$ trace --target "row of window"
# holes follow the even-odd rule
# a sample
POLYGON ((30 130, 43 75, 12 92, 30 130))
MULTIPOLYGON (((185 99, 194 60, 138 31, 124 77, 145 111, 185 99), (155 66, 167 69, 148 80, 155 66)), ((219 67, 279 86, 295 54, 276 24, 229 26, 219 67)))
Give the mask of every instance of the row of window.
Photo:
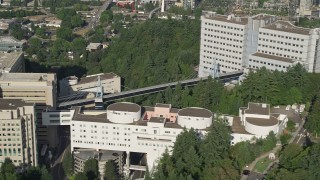
POLYGON ((0 137, 3 136, 20 136, 20 134, 18 133, 2 133, 1 135, 0 133, 0 137))
MULTIPOLYGON (((216 49, 222 51, 228 52, 232 53, 230 52, 237 54, 242 54, 242 52, 238 51, 231 50, 229 49, 221 48, 213 46, 213 49, 216 49)), ((215 53, 212 51, 211 51, 204 50, 202 51, 207 52, 211 54, 215 53)))
MULTIPOLYGON (((223 31, 215 30, 213 32, 217 33, 226 34, 226 35, 231 36, 243 37, 243 35, 242 34, 232 33, 227 32, 223 31)), ((204 36, 213 37, 215 36, 211 34, 208 34, 204 33, 204 36)))
POLYGON ((266 35, 267 36, 271 36, 272 37, 273 36, 274 37, 286 39, 300 41, 304 41, 304 39, 302 39, 294 37, 279 35, 278 35, 270 33, 259 32, 259 34, 266 35))
MULTIPOLYGON (((99 142, 94 143, 97 144, 105 145, 116 146, 123 146, 128 147, 126 146, 130 147, 130 145, 125 144, 121 144, 109 143, 99 142)), ((74 143, 81 143, 90 144, 94 144, 93 141, 87 141, 73 140, 74 143)))
POLYGON ((21 155, 21 148, 3 148, 5 149, 0 149, 0 156, 10 156, 14 155, 13 156, 17 155, 21 155))
POLYGON ((302 58, 300 57, 286 55, 278 53, 276 53, 268 51, 258 50, 258 52, 262 52, 261 53, 273 55, 282 57, 294 59, 299 60, 297 59, 302 60, 302 58))
MULTIPOLYGON (((228 35, 228 37, 218 36, 213 35, 214 38, 221 39, 229 41, 233 41, 237 42, 242 43, 242 40, 235 39, 231 38, 230 39, 228 35)), ((211 40, 204 39, 204 41, 210 42, 214 42, 211 40)))
MULTIPOLYGON (((225 43, 216 41, 213 42, 216 44, 220 44, 226 46, 234 47, 235 48, 242 48, 242 47, 237 45, 225 43)), ((204 47, 207 47, 212 48, 212 46, 204 44, 204 47)))
POLYGON ((205 22, 205 25, 209 25, 222 28, 234 30, 241 31, 245 30, 242 28, 238 28, 230 26, 216 24, 214 23, 209 23, 205 22))
POLYGON ((1 127, 6 126, 20 126, 20 124, 19 123, 13 124, 15 123, 2 123, 1 125, 3 126, 1 127))
POLYGON ((294 53, 298 53, 302 54, 304 52, 295 50, 283 48, 274 46, 262 45, 259 44, 259 46, 260 46, 273 49, 281 50, 282 52, 282 50, 285 51, 291 52, 294 53))
MULTIPOLYGON (((281 68, 284 68, 285 70, 286 66, 280 65, 279 64, 267 63, 263 61, 261 61, 249 59, 250 62, 254 62, 266 65, 273 66, 281 68)), ((249 67, 251 67, 250 64, 249 67)), ((255 68, 254 65, 253 68, 255 68)))

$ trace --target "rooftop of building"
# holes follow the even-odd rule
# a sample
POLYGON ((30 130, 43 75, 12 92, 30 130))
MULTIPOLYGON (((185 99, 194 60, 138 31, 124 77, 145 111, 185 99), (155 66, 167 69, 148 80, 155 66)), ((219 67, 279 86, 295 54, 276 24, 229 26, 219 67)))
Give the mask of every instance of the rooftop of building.
MULTIPOLYGON (((73 108, 75 111, 74 115, 72 120, 75 121, 93 122, 102 123, 109 123, 116 124, 108 120, 107 115, 107 114, 105 111, 103 112, 100 111, 102 110, 92 110, 93 113, 93 111, 97 112, 102 112, 100 114, 95 115, 83 113, 87 110, 85 110, 80 107, 73 107, 73 108)), ((150 120, 146 119, 142 119, 145 117, 145 112, 148 107, 141 107, 142 109, 141 117, 138 121, 134 121, 134 122, 129 124, 133 125, 142 126, 147 126, 148 121, 150 121, 151 119, 150 120)), ((166 118, 165 120, 164 127, 169 128, 177 128, 181 129, 184 127, 182 127, 176 122, 168 122, 166 118)), ((156 121, 160 122, 156 119, 153 119, 151 120, 156 122, 156 121)))
POLYGON ((87 47, 87 49, 96 49, 102 44, 100 43, 90 43, 87 47))
POLYGON ((265 58, 274 60, 279 61, 290 63, 294 63, 294 61, 292 59, 279 56, 277 56, 261 53, 255 53, 251 55, 254 56, 265 58))
POLYGON ((24 101, 20 99, 1 99, 0 102, 0 111, 3 110, 14 110, 18 108, 19 107, 28 106, 32 106, 35 104, 33 103, 29 103, 24 101))
POLYGON ((251 124, 258 126, 273 126, 277 124, 279 123, 277 122, 279 122, 277 118, 273 116, 269 116, 271 117, 267 119, 262 118, 258 118, 246 117, 246 121, 251 124))
POLYGON ((78 83, 77 82, 77 86, 79 84, 84 84, 88 83, 97 82, 97 81, 98 76, 100 76, 100 80, 103 81, 103 80, 112 79, 120 76, 118 76, 118 75, 112 72, 110 73, 104 73, 92 75, 84 77, 82 77, 78 83))
POLYGON ((23 54, 22 52, 14 52, 6 53, 0 52, 0 71, 2 70, 6 71, 7 70, 9 71, 11 67, 15 64, 20 57, 24 55, 23 54))
POLYGON ((204 17, 208 19, 212 19, 213 20, 225 22, 237 24, 243 25, 247 25, 248 23, 248 18, 242 17, 236 17, 233 15, 221 15, 214 13, 216 12, 210 12, 212 13, 208 12, 210 13, 205 13, 204 17))
POLYGON ((213 116, 213 113, 212 112, 208 110, 203 108, 189 107, 187 108, 185 108, 178 111, 178 115, 180 116, 184 116, 197 117, 209 118, 213 116))
POLYGON ((90 158, 94 158, 100 161, 105 161, 112 160, 119 156, 123 154, 123 152, 119 151, 103 150, 97 151, 94 149, 80 149, 75 151, 74 152, 74 156, 75 156, 80 159, 85 160, 89 159, 90 158))
POLYGON ((278 17, 274 15, 264 14, 258 14, 254 16, 252 16, 253 21, 254 20, 267 20, 271 18, 276 18, 278 17))
POLYGON ((7 44, 11 43, 18 44, 22 45, 24 42, 17 39, 11 36, 0 36, 0 40, 1 44, 7 44))
MULTIPOLYGON (((0 73, 0 81, 4 81, 21 82, 34 82, 47 81, 51 81, 55 75, 56 74, 44 73, 0 73), (51 76, 50 77, 50 78, 47 77, 51 76)), ((31 83, 30 85, 32 85, 31 83)))
POLYGON ((107 110, 114 111, 118 111, 133 112, 137 112, 141 111, 141 106, 138 105, 134 103, 126 102, 117 102, 119 103, 114 103, 108 106, 107 109, 107 110))
POLYGON ((273 23, 262 28, 269 29, 279 31, 281 31, 291 33, 305 35, 309 35, 311 29, 306 28, 298 27, 287 21, 282 21, 280 20, 273 23))
POLYGON ((166 118, 162 117, 151 117, 149 121, 149 122, 158 123, 164 123, 166 120, 166 118))
POLYGON ((248 108, 246 110, 245 108, 245 113, 250 114, 268 115, 270 115, 270 106, 269 104, 261 103, 253 103, 249 102, 248 104, 248 108))
POLYGON ((244 127, 241 123, 240 117, 239 116, 235 116, 233 119, 233 123, 231 127, 231 132, 233 133, 246 134, 250 134, 250 133, 246 131, 244 127))
POLYGON ((155 107, 167 108, 171 108, 171 104, 168 104, 156 103, 155 107))

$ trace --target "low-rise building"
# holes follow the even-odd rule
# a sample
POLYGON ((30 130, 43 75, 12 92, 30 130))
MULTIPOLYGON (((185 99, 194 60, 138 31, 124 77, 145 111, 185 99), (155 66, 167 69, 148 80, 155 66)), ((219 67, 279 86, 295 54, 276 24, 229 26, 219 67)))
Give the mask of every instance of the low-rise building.
POLYGON ((22 52, 8 52, 10 53, 4 52, 0 52, 0 73, 9 73, 20 72, 24 72, 25 70, 25 66, 24 57, 22 52))
POLYGON ((47 17, 49 18, 45 18, 45 25, 48 27, 53 27, 60 28, 61 26, 62 20, 59 19, 55 17, 47 17))
POLYGON ((124 158, 124 153, 121 151, 113 151, 103 150, 97 151, 94 149, 81 149, 81 150, 73 152, 74 160, 74 169, 75 173, 82 172, 84 171, 85 162, 90 159, 96 159, 98 162, 98 167, 100 176, 103 177, 105 169, 105 165, 108 161, 112 161, 116 166, 117 168, 117 172, 120 176, 123 172, 124 158))
POLYGON ((259 138, 266 138, 271 131, 272 131, 277 135, 281 134, 283 130, 286 126, 288 119, 287 115, 283 114, 275 113, 272 112, 269 104, 259 103, 248 103, 248 107, 241 107, 239 110, 239 116, 224 116, 225 120, 230 124, 232 131, 231 137, 232 135, 231 145, 244 141, 253 141, 259 138))
POLYGON ((9 36, 0 36, 0 51, 22 51, 23 45, 26 42, 20 41, 18 40, 13 37, 9 36))
POLYGON ((13 19, 0 19, 0 31, 5 32, 3 31, 8 31, 9 27, 17 20, 13 19))
POLYGON ((57 84, 56 74, 38 73, 0 73, 0 98, 5 99, 22 99, 28 103, 36 103, 37 131, 38 140, 38 144, 48 144, 53 147, 57 142, 56 135, 56 130, 52 128, 52 129, 42 125, 42 111, 49 106, 55 108, 56 104, 57 84))
POLYGON ((90 43, 86 48, 86 50, 91 52, 96 51, 102 49, 102 44, 100 43, 90 43))
POLYGON ((38 161, 37 158, 37 148, 36 133, 35 116, 36 116, 34 103, 28 103, 22 100, 16 99, 0 99, 0 167, 2 162, 4 162, 5 158, 9 158, 13 161, 14 165, 23 169, 32 166, 37 166, 38 161))
MULTIPOLYGON (((142 107, 136 104, 127 102, 121 102, 109 105, 106 110, 88 110, 81 107, 74 107, 70 110, 71 118, 70 116, 71 150, 74 152, 84 149, 90 149, 94 147, 97 151, 104 150, 121 151, 126 152, 126 162, 125 171, 128 172, 131 167, 130 162, 130 152, 142 153, 146 154, 148 168, 151 170, 165 151, 167 149, 171 151, 177 136, 182 132, 184 127, 188 129, 193 128, 197 130, 201 134, 205 134, 208 127, 211 126, 214 114, 210 111, 202 108, 192 107, 181 109, 172 108, 170 104, 161 104, 157 103, 154 107, 142 107)), ((46 117, 50 117, 50 112, 47 112, 46 117)))
POLYGON ((80 91, 85 92, 95 92, 97 91, 97 87, 99 83, 98 81, 98 77, 100 77, 100 82, 103 89, 103 94, 116 93, 121 92, 121 77, 112 72, 110 73, 104 73, 89 75, 85 77, 80 78, 80 79, 75 76, 70 76, 63 80, 60 84, 61 90, 60 92, 67 91, 62 95, 70 95, 80 91))

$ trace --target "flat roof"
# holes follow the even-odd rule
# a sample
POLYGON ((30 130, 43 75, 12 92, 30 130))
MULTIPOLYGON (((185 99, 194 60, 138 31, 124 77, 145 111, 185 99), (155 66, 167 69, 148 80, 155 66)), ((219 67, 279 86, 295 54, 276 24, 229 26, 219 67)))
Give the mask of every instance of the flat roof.
POLYGON ((245 111, 245 113, 252 114, 268 115, 270 114, 270 106, 269 104, 261 103, 248 103, 248 107, 245 111))
POLYGON ((107 107, 107 110, 114 111, 118 111, 133 112, 137 112, 141 110, 141 107, 138 105, 134 103, 126 102, 120 102, 112 104, 107 107))
POLYGON ((294 61, 292 59, 279 56, 277 56, 261 53, 255 53, 251 55, 254 56, 265 58, 274 60, 279 61, 290 63, 294 63, 294 61))
POLYGON ((212 112, 208 110, 203 108, 189 107, 190 108, 185 108, 178 111, 178 115, 180 116, 184 116, 197 117, 209 118, 213 116, 212 112))
POLYGON ((86 77, 82 77, 78 83, 76 85, 80 84, 84 84, 93 82, 97 82, 98 75, 99 77, 100 75, 100 80, 102 81, 108 79, 112 79, 116 77, 117 77, 119 76, 114 73, 112 71, 111 73, 107 73, 101 74, 91 75, 86 77))
POLYGON ((242 124, 241 125, 240 117, 237 116, 233 118, 233 123, 231 127, 231 129, 232 133, 247 134, 252 134, 248 132, 247 132, 242 124))
POLYGON ((248 18, 242 17, 232 17, 232 15, 226 16, 227 15, 222 15, 210 13, 207 14, 206 13, 204 17, 207 19, 210 19, 218 21, 226 22, 231 23, 243 25, 247 25, 248 23, 248 18))
POLYGON ((272 116, 269 116, 271 117, 267 119, 259 118, 255 118, 247 117, 246 120, 248 123, 259 126, 272 126, 278 124, 278 119, 272 116))
POLYGON ((167 108, 171 108, 171 104, 170 104, 156 103, 155 107, 167 108))
POLYGON ((259 14, 252 17, 253 20, 267 20, 271 18, 276 18, 276 16, 275 15, 263 14, 259 14))
POLYGON ((33 103, 29 103, 24 101, 20 99, 0 99, 0 111, 3 110, 14 110, 18 108, 18 107, 27 106, 32 106, 35 104, 33 103))
POLYGON ((22 52, 18 52, 2 53, 0 51, 0 71, 1 69, 9 71, 12 66, 16 63, 19 58, 23 56, 23 53, 22 52))
MULTIPOLYGON (((54 76, 54 74, 48 73, 4 73, 0 74, 0 81, 7 81, 24 82, 35 82, 44 81, 48 81, 48 76, 54 76)), ((32 85, 31 83, 30 85, 32 85)))
POLYGON ((158 123, 163 123, 167 120, 163 117, 151 117, 149 121, 149 122, 158 123))
POLYGON ((306 28, 304 28, 295 26, 291 23, 287 21, 282 21, 280 20, 273 23, 262 28, 273 30, 286 32, 291 33, 299 34, 304 35, 309 35, 311 30, 312 29, 306 28))
POLYGON ((0 43, 3 44, 10 44, 10 43, 14 44, 18 44, 22 45, 24 42, 17 39, 11 36, 0 36, 0 43))

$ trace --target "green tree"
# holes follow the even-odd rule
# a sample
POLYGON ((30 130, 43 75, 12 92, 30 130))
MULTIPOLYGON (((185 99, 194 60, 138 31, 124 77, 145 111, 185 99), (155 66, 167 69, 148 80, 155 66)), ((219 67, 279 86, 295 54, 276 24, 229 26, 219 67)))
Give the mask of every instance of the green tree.
POLYGON ((75 15, 71 17, 71 25, 74 27, 82 27, 84 23, 84 22, 79 15, 75 15))
POLYGON ((15 167, 11 159, 9 158, 5 158, 5 159, 1 166, 1 173, 4 177, 6 173, 10 174, 14 174, 15 172, 15 167))
POLYGON ((65 155, 64 160, 63 158, 62 166, 66 175, 69 176, 73 173, 73 158, 71 152, 67 152, 65 155))
POLYGON ((43 38, 45 35, 45 29, 43 28, 37 28, 35 34, 40 37, 43 38))
POLYGON ((38 8, 38 0, 34 0, 34 10, 37 10, 38 8))
POLYGON ((97 160, 95 159, 90 159, 86 161, 84 165, 84 172, 86 175, 88 179, 93 180, 98 178, 99 177, 98 164, 97 160))
POLYGON ((75 176, 75 180, 89 180, 85 174, 86 173, 79 172, 81 173, 77 173, 75 176))
POLYGON ((113 18, 113 12, 111 10, 107 10, 103 12, 102 13, 100 19, 100 21, 102 24, 107 23, 107 24, 111 22, 113 18))
POLYGON ((228 154, 228 150, 230 146, 230 131, 227 126, 223 123, 221 119, 218 119, 213 122, 213 125, 211 125, 205 138, 202 142, 200 148, 200 153, 202 158, 203 158, 205 166, 215 166, 219 164, 222 159, 226 158, 228 154))
POLYGON ((56 35, 57 33, 57 38, 59 38, 69 41, 71 41, 73 37, 72 30, 69 28, 64 28, 62 27, 58 29, 56 35))
POLYGON ((119 178, 115 164, 111 161, 109 159, 108 163, 107 161, 105 165, 104 180, 118 180, 119 178))

